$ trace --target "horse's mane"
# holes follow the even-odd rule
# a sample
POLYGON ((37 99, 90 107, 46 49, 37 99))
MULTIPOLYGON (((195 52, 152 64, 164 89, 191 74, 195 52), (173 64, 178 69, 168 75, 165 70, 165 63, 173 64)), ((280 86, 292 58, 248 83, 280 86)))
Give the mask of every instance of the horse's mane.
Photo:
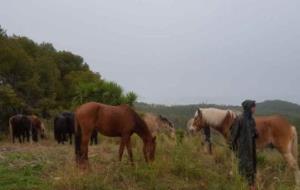
MULTIPOLYGON (((203 119, 208 124, 212 126, 219 126, 224 120, 228 113, 229 112, 234 118, 236 115, 236 113, 234 111, 230 110, 226 110, 215 108, 199 108, 199 109, 201 112, 203 119)), ((196 117, 199 114, 198 111, 197 111, 195 115, 196 117)))
POLYGON ((170 128, 174 128, 173 123, 167 118, 161 115, 159 115, 158 118, 159 118, 161 122, 167 123, 170 128))
POLYGON ((150 130, 148 126, 144 120, 134 111, 130 108, 134 116, 135 122, 135 132, 139 135, 143 136, 144 134, 148 135, 152 137, 150 130))

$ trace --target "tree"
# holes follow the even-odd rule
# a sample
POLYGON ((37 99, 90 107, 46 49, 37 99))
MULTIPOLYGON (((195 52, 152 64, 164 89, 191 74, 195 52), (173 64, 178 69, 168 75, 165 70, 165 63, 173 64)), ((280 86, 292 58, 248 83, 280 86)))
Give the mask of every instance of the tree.
POLYGON ((125 94, 121 86, 114 82, 107 81, 102 79, 100 74, 90 70, 89 66, 85 63, 82 57, 66 51, 57 51, 52 44, 43 42, 39 44, 26 37, 12 36, 7 36, 5 30, 0 27, 0 110, 0 125, 6 123, 9 117, 17 113, 37 114, 44 117, 50 117, 58 110, 67 110, 89 101, 95 101, 113 105, 126 104, 132 105, 137 96, 132 92, 125 94))
POLYGON ((24 111, 25 107, 25 102, 20 98, 17 95, 13 88, 9 85, 5 85, 1 84, 0 87, 0 118, 2 121, 0 124, 2 124, 0 128, 1 130, 5 130, 8 123, 8 120, 10 116, 15 114, 16 113, 21 113, 24 111), (6 125, 3 124, 6 123, 6 125))

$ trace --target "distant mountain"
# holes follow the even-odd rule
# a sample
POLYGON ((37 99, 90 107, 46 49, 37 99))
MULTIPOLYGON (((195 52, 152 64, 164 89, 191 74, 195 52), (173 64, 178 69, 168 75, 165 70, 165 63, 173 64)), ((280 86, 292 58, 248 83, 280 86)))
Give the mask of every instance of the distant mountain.
POLYGON ((300 105, 293 103, 285 101, 279 100, 268 100, 257 104, 257 110, 262 113, 272 114, 276 113, 283 114, 300 114, 300 105))
MULTIPOLYGON (((241 107, 237 106, 224 105, 208 104, 202 104, 180 105, 176 105, 170 106, 155 104, 150 104, 139 102, 134 105, 138 111, 145 112, 151 112, 163 115, 167 117, 175 123, 176 127, 185 127, 187 122, 189 118, 193 117, 194 114, 197 108, 202 107, 202 108, 209 107, 215 107, 223 109, 241 110, 241 107)), ((257 115, 267 115, 278 114, 284 116, 290 120, 293 124, 300 127, 300 105, 285 101, 279 100, 268 100, 263 102, 257 103, 257 115)))

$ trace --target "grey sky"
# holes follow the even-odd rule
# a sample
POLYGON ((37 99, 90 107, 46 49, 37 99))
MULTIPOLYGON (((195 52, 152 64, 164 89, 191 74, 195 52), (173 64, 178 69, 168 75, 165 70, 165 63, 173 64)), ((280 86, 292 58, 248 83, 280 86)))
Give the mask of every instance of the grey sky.
POLYGON ((252 98, 260 101, 266 99, 282 99, 300 103, 300 0, 293 0, 245 0, 241 1, 231 0, 115 0, 87 0, 83 1, 67 0, 2 0, 0 10, 0 23, 10 34, 25 35, 38 42, 46 41, 53 43, 56 48, 62 50, 69 50, 84 57, 85 61, 96 71, 101 73, 104 78, 118 82, 125 90, 136 92, 139 96, 139 100, 148 102, 174 104, 195 103, 204 102, 228 104, 237 104, 245 98, 252 98))

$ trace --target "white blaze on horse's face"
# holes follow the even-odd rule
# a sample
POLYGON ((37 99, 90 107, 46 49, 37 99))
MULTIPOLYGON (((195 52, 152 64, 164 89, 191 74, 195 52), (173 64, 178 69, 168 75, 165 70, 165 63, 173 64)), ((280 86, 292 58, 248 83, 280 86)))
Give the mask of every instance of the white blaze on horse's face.
POLYGON ((195 131, 197 131, 201 130, 204 126, 204 124, 205 124, 203 120, 202 113, 201 109, 198 109, 195 114, 193 122, 191 126, 191 129, 195 131))

